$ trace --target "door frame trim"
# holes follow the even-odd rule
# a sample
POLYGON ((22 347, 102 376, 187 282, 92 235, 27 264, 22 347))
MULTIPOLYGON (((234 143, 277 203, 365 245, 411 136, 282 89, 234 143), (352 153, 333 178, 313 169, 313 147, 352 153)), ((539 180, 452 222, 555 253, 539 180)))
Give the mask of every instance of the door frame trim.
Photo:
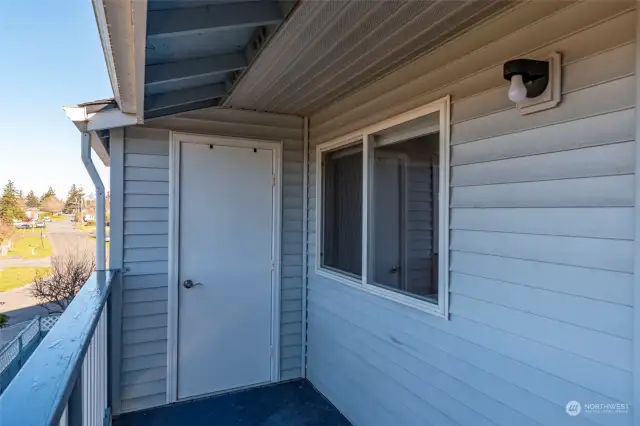
POLYGON ((272 254, 274 266, 272 276, 272 296, 271 300, 272 314, 271 341, 271 383, 280 381, 280 363, 281 267, 281 242, 282 162, 282 142, 279 142, 211 135, 205 135, 170 131, 169 177, 169 225, 168 270, 168 314, 166 404, 200 398, 207 395, 202 395, 186 398, 178 398, 178 344, 179 250, 180 162, 180 148, 182 142, 237 147, 267 149, 273 151, 273 166, 275 177, 275 183, 273 187, 273 234, 272 254))

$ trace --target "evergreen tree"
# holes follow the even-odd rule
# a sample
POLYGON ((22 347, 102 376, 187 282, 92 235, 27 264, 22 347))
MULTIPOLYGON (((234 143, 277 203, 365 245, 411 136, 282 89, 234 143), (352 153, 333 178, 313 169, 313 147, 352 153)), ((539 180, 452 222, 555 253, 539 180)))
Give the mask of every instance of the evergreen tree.
POLYGON ((75 184, 73 184, 68 192, 68 196, 65 202, 63 212, 69 214, 67 213, 72 213, 76 211, 76 201, 77 201, 76 197, 77 189, 75 184))
POLYGON ((22 190, 19 190, 18 193, 18 207, 21 212, 26 212, 27 207, 25 198, 22 190))
POLYGON ((3 190, 2 195, 0 198, 0 219, 8 223, 11 223, 13 219, 23 219, 25 216, 25 212, 20 206, 22 200, 21 199, 13 181, 8 181, 3 190))
POLYGON ((40 201, 44 201, 46 199, 50 197, 56 197, 56 194, 52 187, 48 187, 50 188, 40 197, 40 201))
POLYGON ((70 213, 79 212, 82 210, 82 206, 84 199, 84 191, 81 187, 77 187, 74 183, 70 189, 68 195, 64 208, 64 213, 70 213))
POLYGON ((32 190, 27 194, 26 199, 26 206, 29 208, 35 208, 39 207, 40 203, 40 199, 36 196, 33 190, 32 190))

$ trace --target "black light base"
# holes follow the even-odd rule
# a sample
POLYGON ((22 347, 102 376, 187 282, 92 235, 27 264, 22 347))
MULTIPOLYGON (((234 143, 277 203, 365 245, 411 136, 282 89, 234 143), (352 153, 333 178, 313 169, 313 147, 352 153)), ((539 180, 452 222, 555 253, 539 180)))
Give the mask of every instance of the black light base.
POLYGON ((525 86, 527 90, 527 98, 535 98, 541 95, 545 90, 549 81, 549 62, 529 59, 515 59, 505 63, 503 70, 504 78, 509 81, 515 75, 521 75, 525 86))

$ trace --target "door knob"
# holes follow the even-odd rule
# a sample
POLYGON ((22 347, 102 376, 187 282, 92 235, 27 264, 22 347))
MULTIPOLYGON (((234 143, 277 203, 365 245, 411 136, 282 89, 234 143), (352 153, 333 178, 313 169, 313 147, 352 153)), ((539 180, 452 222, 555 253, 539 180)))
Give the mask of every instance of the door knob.
POLYGON ((186 280, 183 282, 183 286, 187 289, 189 289, 195 286, 200 286, 203 284, 199 283, 195 283, 191 280, 186 280))

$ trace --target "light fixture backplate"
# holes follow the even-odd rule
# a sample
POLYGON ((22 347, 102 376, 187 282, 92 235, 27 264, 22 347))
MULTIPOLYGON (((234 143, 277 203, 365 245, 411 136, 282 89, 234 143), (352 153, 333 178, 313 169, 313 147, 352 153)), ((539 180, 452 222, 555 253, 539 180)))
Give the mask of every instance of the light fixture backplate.
POLYGON ((549 79, 548 84, 544 92, 535 98, 529 98, 517 103, 517 110, 523 115, 529 114, 556 107, 561 102, 561 55, 557 52, 551 52, 546 59, 549 63, 549 79))

